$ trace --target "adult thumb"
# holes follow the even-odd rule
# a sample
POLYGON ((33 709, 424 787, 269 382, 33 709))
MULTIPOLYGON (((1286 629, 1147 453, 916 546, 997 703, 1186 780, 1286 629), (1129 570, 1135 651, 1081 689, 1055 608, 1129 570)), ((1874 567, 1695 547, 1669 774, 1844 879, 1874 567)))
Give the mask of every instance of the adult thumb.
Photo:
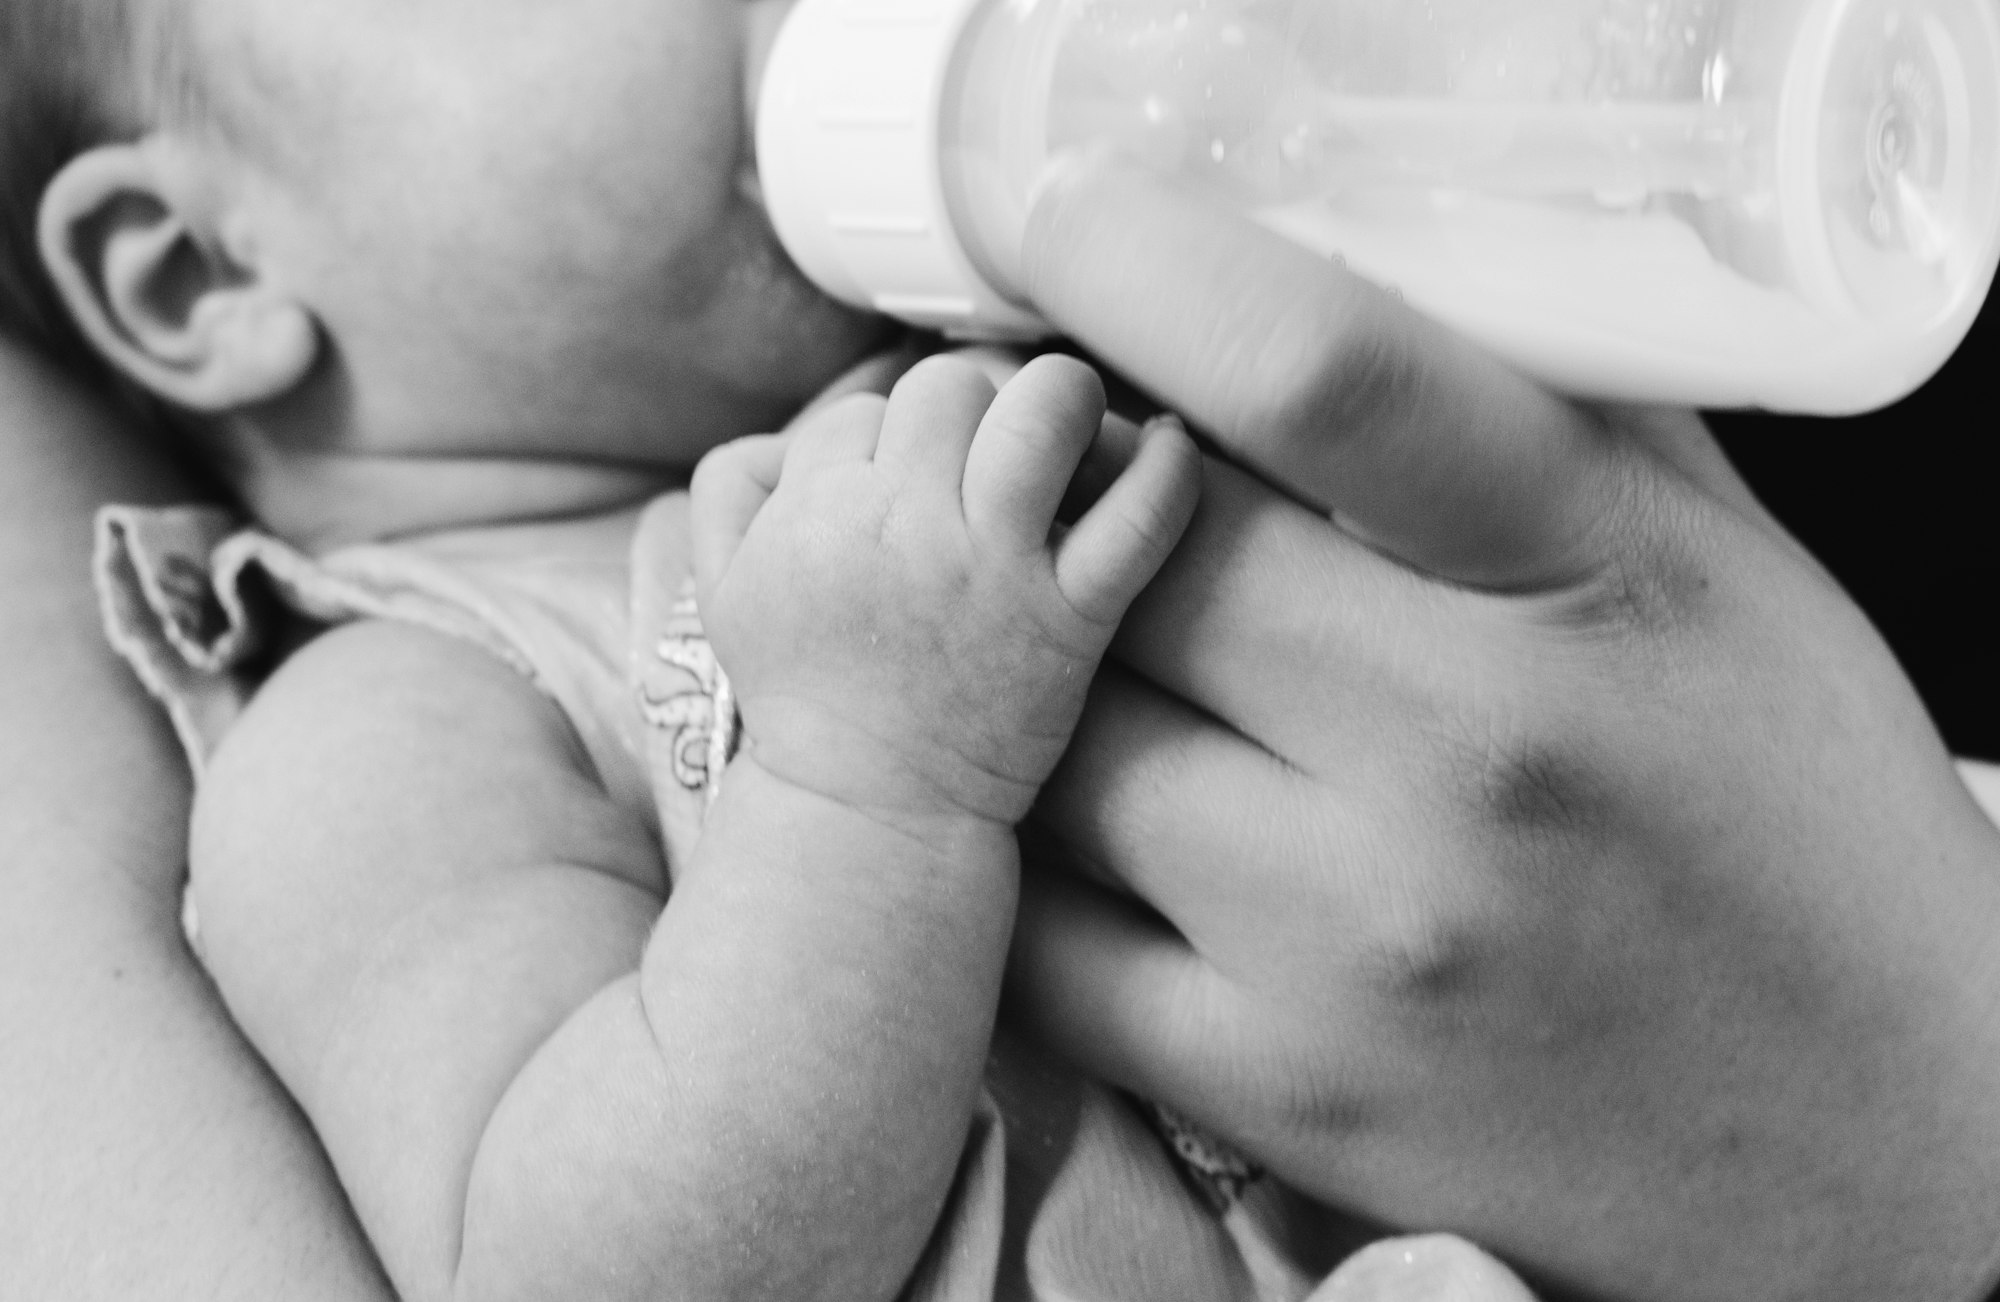
POLYGON ((1040 181, 1024 234, 1022 272, 1030 297, 1046 316, 1108 365, 1214 438, 1230 455, 1302 502, 1336 512, 1376 545, 1427 573, 1509 592, 1568 582, 1602 563, 1604 521, 1633 480, 1623 472, 1631 451, 1607 436, 1600 418, 1559 398, 1349 271, 1259 226, 1228 206, 1110 156, 1067 156, 1040 181))

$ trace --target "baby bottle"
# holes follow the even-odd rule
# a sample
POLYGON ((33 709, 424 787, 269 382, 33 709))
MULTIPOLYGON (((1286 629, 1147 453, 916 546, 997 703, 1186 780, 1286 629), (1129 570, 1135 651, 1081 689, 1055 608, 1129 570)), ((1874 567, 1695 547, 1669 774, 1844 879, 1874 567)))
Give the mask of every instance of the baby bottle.
POLYGON ((761 91, 756 140, 765 196, 780 237, 805 272, 835 296, 962 337, 1031 338, 1048 330, 1022 292, 1018 256, 1029 195, 1049 161, 1072 148, 1108 147, 1237 205, 1268 227, 1360 273, 1551 384, 1583 397, 1842 414, 1884 405, 1914 389, 1947 359, 1975 318, 2000 258, 2000 0, 800 0, 777 38, 761 91))

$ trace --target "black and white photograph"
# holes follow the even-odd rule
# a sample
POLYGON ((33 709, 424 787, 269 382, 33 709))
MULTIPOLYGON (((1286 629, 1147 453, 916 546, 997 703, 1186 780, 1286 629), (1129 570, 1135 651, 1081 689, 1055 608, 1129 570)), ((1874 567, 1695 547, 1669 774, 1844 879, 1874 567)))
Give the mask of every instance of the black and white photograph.
POLYGON ((2000 617, 2000 307, 2000 0, 0 0, 0 1302, 2000 1302, 2000 617))

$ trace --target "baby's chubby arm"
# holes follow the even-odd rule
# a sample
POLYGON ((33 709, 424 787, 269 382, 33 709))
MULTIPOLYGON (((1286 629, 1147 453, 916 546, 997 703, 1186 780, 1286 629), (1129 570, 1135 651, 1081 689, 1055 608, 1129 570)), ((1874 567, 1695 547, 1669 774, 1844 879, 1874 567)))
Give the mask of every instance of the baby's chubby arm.
MULTIPOLYGON (((771 1254, 770 1296, 889 1297, 927 1241, 958 1161, 989 1041, 1019 885, 1015 826, 1067 745, 1093 674, 1125 609, 1165 559, 1192 515, 1200 468, 1190 440, 1169 422, 1148 430, 1119 477, 1069 530, 1056 528, 1056 512, 1105 415, 1096 374, 1067 357, 1032 361, 999 391, 962 359, 932 358, 905 375, 887 400, 860 394, 825 409, 787 435, 745 440, 710 455, 695 476, 693 512, 696 567, 705 626, 736 691, 747 735, 664 922, 649 982, 724 986, 733 998, 687 1009, 670 1033, 712 1043, 719 1107, 790 1223, 814 1226, 816 1243, 771 1254), (727 1026, 766 1025, 783 1037, 785 1064, 774 1069, 770 1047, 727 1026), (745 948, 726 920, 755 915, 767 950, 745 948)), ((774 1220, 712 1223, 750 1242, 774 1220)))
POLYGON ((958 1160, 987 1045, 1016 892, 1013 827, 1062 749, 1114 624, 1178 536, 1191 510, 1197 460, 1183 434, 1156 430, 1093 509, 1064 533, 1051 520, 1103 411, 1094 377, 1075 362, 1038 362, 1001 394, 953 361, 919 366, 890 399, 854 398, 816 414, 786 438, 750 440, 718 452, 698 475, 694 516, 706 622, 744 703, 747 739, 663 915, 661 864, 647 833, 604 797, 555 708, 482 652, 416 629, 374 624, 336 630, 291 659, 259 696, 211 770, 197 818, 196 883, 209 961, 236 1014, 311 1115, 403 1297, 892 1297, 933 1230, 958 1160))

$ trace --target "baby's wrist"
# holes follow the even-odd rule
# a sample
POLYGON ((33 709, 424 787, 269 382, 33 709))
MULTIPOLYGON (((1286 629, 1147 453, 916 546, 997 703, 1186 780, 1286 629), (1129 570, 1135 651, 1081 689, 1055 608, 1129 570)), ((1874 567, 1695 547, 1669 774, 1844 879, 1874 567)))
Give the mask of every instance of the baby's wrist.
POLYGON ((995 843, 1002 842, 1012 851, 1015 821, 967 807, 938 786, 913 772, 888 770, 853 755, 847 772, 829 771, 828 766, 787 763, 783 751, 748 742, 725 774, 724 791, 745 785, 760 787, 760 799, 779 797, 818 806, 824 816, 873 827, 946 864, 975 863, 989 856, 995 843))
POLYGON ((849 701, 839 710, 801 699, 745 701, 745 750, 775 777, 891 825, 910 828, 928 838, 934 828, 955 836, 961 825, 983 824, 1010 833, 1033 805, 1044 772, 1011 772, 1004 757, 981 757, 954 745, 948 728, 938 727, 927 737, 925 712, 897 703, 870 712, 849 701))

